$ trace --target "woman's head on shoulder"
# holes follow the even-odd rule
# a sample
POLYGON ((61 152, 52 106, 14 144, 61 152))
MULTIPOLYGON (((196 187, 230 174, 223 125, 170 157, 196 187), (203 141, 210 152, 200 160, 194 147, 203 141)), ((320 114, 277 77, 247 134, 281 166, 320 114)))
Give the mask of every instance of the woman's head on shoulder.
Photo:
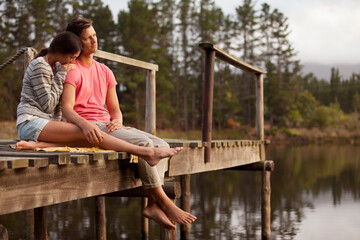
POLYGON ((48 54, 56 55, 62 58, 58 60, 61 64, 66 64, 70 62, 74 62, 75 60, 79 55, 83 49, 81 42, 78 36, 77 36, 73 33, 68 31, 64 31, 56 35, 51 42, 49 47, 45 49, 42 49, 35 58, 40 56, 44 56, 48 54), (68 58, 69 62, 65 62, 67 61, 68 58))

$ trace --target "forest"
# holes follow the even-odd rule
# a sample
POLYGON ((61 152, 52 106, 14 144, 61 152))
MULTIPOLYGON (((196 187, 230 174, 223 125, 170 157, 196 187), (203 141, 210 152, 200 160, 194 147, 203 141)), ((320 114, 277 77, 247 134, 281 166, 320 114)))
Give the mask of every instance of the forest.
MULTIPOLYGON (((204 59, 203 53, 197 45, 203 42, 211 42, 241 60, 267 71, 264 77, 265 123, 272 128, 332 128, 341 127, 351 131, 360 128, 359 114, 360 106, 360 73, 354 73, 347 79, 343 79, 338 69, 332 67, 330 79, 319 79, 313 74, 303 74, 301 60, 289 39, 291 28, 287 17, 277 9, 264 2, 255 4, 254 0, 243 0, 235 10, 235 14, 226 14, 211 0, 128 0, 128 9, 119 11, 114 17, 109 7, 102 0, 0 0, 0 65, 23 47, 33 47, 38 50, 47 46, 54 35, 64 30, 69 20, 76 16, 81 16, 92 19, 94 27, 97 32, 99 49, 133 58, 158 64, 159 70, 156 75, 157 85, 157 128, 162 129, 172 129, 182 131, 201 129, 203 71, 204 59)), ((215 65, 214 112, 214 128, 219 129, 255 125, 255 78, 218 60, 215 65)), ((144 127, 145 97, 145 71, 105 62, 113 71, 119 84, 117 90, 126 125, 144 127)), ((16 119, 16 108, 20 98, 24 68, 23 59, 19 59, 14 63, 0 71, 0 121, 11 121, 16 119)))

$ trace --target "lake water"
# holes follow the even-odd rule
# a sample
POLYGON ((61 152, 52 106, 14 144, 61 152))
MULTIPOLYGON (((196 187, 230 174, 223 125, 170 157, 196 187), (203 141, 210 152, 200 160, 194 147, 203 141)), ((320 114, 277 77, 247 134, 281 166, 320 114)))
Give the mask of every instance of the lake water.
MULTIPOLYGON (((272 174, 272 194, 271 198, 272 212, 272 239, 296 239, 303 240, 334 239, 360 240, 360 147, 350 145, 341 146, 293 146, 267 147, 267 159, 275 160, 275 170, 272 174)), ((192 225, 191 239, 261 239, 261 178, 260 173, 243 171, 225 170, 192 175, 191 182, 191 204, 192 212, 199 218, 192 225)), ((48 228, 50 239, 95 239, 94 222, 94 199, 85 199, 53 206, 47 208, 48 228)), ((108 239, 141 239, 140 204, 140 198, 106 198, 107 230, 108 239)), ((0 216, 0 223, 6 226, 9 231, 10 239, 26 239, 26 224, 24 212, 18 213, 0 216)), ((159 239, 159 227, 150 221, 150 239, 159 239)))

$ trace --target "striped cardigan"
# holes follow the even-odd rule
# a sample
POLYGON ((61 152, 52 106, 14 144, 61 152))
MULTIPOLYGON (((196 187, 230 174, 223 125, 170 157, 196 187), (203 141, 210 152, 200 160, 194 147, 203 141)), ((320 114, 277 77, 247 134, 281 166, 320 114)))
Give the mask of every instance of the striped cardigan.
MULTIPOLYGON (((20 102, 17 108, 17 116, 24 114, 35 116, 51 120, 61 120, 61 114, 60 99, 63 89, 63 85, 67 72, 66 70, 59 70, 54 74, 50 65, 45 61, 43 57, 38 57, 30 63, 26 71, 23 79, 23 83, 20 102)), ((61 68, 61 64, 57 62, 56 65, 57 69, 61 68)))

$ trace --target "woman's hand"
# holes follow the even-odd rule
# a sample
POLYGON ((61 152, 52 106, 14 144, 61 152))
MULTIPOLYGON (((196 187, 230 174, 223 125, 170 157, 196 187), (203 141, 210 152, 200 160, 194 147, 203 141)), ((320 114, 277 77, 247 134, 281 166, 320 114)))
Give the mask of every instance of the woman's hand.
POLYGON ((115 119, 113 120, 107 124, 107 130, 108 132, 112 132, 116 130, 121 129, 123 127, 122 120, 118 119, 115 119))
POLYGON ((76 68, 76 65, 72 63, 70 63, 62 65, 61 69, 68 71, 69 71, 76 68))
POLYGON ((94 124, 90 122, 87 122, 86 124, 81 127, 85 136, 86 136, 88 142, 92 143, 93 144, 98 144, 102 142, 103 140, 103 136, 102 132, 97 125, 94 124))

